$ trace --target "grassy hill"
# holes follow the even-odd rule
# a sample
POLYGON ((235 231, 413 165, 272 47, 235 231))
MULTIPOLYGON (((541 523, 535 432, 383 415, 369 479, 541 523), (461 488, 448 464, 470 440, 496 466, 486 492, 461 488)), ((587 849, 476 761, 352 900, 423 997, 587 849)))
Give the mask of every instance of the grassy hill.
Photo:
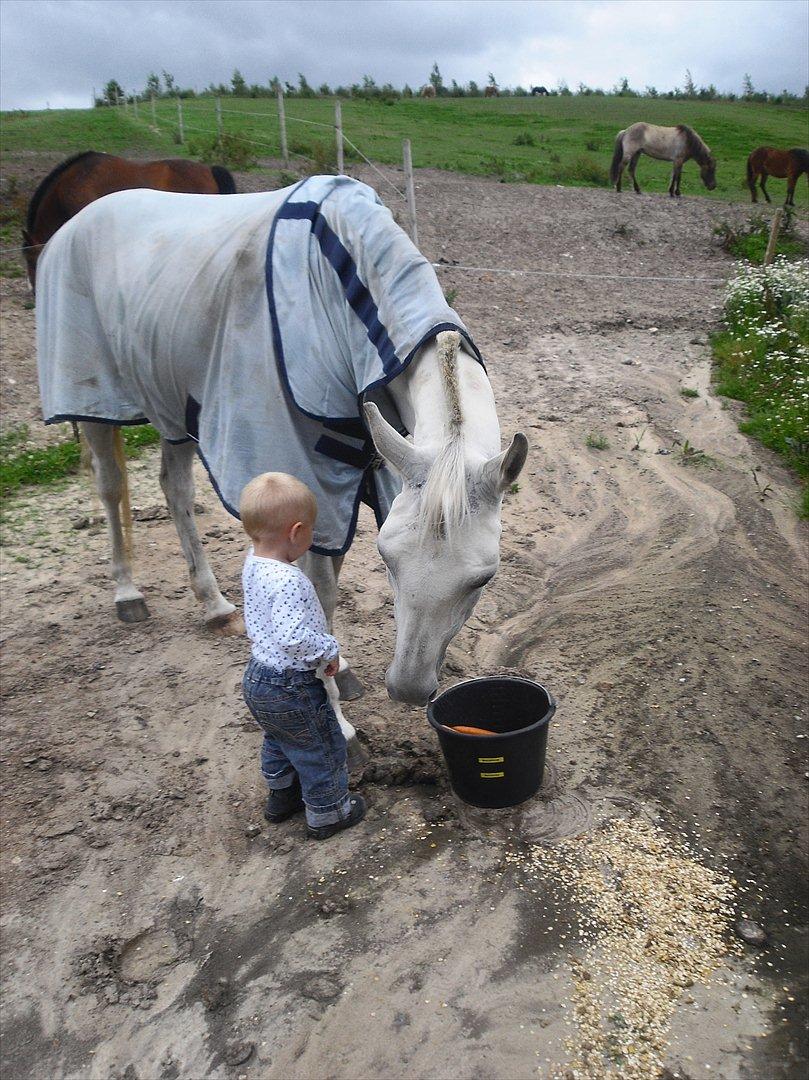
MULTIPOLYGON (((349 100, 343 102, 344 133, 373 161, 399 163, 403 137, 412 139, 414 164, 542 184, 605 185, 616 132, 639 119, 670 126, 683 121, 695 128, 711 147, 718 161, 716 190, 709 194, 701 185, 694 163, 685 166, 683 192, 728 200, 749 199, 744 182, 746 155, 758 145, 797 146, 806 144, 806 111, 798 108, 743 102, 709 102, 611 97, 484 98, 401 99, 393 102, 349 100)), ((165 100, 158 103, 158 131, 152 130, 149 105, 140 105, 139 116, 110 109, 2 113, 0 149, 5 152, 43 150, 70 153, 89 148, 111 151, 138 150, 148 154, 181 155, 192 151, 206 157, 215 128, 215 105, 212 98, 183 101, 187 146, 176 145, 176 104, 165 100)), ((288 99, 286 105, 290 150, 316 158, 322 168, 334 163, 334 134, 324 126, 333 122, 333 105, 330 99, 288 99)), ((259 158, 278 156, 278 122, 273 99, 222 99, 227 133, 262 141, 252 149, 259 158)), ((642 159, 637 174, 643 190, 662 192, 668 187, 668 164, 642 159)), ((797 197, 799 205, 809 205, 806 182, 801 180, 797 197)), ((781 201, 785 184, 776 180, 770 184, 775 201, 781 201)))

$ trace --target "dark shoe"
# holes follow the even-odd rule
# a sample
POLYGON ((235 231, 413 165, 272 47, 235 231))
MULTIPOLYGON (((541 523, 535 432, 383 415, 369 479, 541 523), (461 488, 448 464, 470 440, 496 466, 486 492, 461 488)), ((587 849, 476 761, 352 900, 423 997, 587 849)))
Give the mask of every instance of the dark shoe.
POLYGON ((271 790, 264 813, 265 820, 272 823, 280 823, 304 809, 304 805, 299 778, 296 777, 292 784, 288 788, 271 790))
POLYGON ((364 818, 366 811, 366 803, 362 795, 351 795, 350 800, 350 810, 348 816, 344 819, 334 823, 316 827, 307 825, 308 836, 313 839, 324 840, 343 830, 347 829, 357 824, 364 818))

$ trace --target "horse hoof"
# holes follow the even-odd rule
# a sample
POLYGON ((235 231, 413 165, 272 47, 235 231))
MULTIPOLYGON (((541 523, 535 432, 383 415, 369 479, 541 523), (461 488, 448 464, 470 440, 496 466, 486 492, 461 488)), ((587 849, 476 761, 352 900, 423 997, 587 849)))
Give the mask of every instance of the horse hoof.
POLYGON ((147 606, 143 598, 136 598, 116 601, 116 609, 117 617, 122 621, 126 623, 136 623, 146 621, 150 616, 147 606))
POLYGON ((365 693, 365 688, 361 682, 350 668, 346 668, 336 674, 335 678, 336 684, 342 701, 354 701, 360 699, 365 693))
POLYGON ((206 627, 214 632, 223 636, 238 636, 246 634, 246 627, 242 615, 236 611, 223 615, 216 616, 206 622, 206 627))
POLYGON ((355 735, 349 739, 346 744, 348 769, 352 773, 356 773, 366 765, 369 760, 369 755, 359 742, 355 735))

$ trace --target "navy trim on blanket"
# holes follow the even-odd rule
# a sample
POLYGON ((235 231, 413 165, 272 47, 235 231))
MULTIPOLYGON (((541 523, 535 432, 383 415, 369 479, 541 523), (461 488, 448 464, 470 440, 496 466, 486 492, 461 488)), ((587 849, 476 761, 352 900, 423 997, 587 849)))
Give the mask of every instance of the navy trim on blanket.
POLYGON ((369 465, 375 454, 375 449, 370 440, 361 447, 356 447, 332 438, 327 435, 322 435, 315 445, 314 450, 330 458, 349 465, 357 469, 364 470, 369 465))
POLYGON ((278 212, 277 218, 283 220, 307 220, 311 222, 311 232, 317 240, 323 254, 337 274, 347 301, 365 327, 369 339, 376 349, 386 374, 399 363, 393 344, 379 318, 378 309, 367 287, 359 277, 356 265, 351 256, 320 211, 320 204, 314 202, 296 203, 287 202, 278 212))
POLYGON ((91 416, 80 414, 58 414, 44 420, 45 425, 72 421, 104 424, 121 427, 126 426, 136 426, 150 423, 149 418, 138 418, 130 420, 123 420, 91 416))

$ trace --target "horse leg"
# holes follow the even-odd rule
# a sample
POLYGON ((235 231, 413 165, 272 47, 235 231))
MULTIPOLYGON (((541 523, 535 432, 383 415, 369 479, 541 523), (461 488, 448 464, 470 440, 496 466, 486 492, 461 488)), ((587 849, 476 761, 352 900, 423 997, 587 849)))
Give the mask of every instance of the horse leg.
POLYGON ((82 422, 80 427, 90 449, 98 493, 104 506, 111 549, 111 575, 115 584, 114 599, 118 618, 127 623, 144 621, 150 616, 143 596, 133 583, 130 551, 124 532, 121 516, 121 506, 126 490, 125 464, 117 460, 115 449, 116 429, 110 425, 82 422))
POLYGON ((209 627, 238 633, 241 629, 240 618, 233 618, 235 607, 223 597, 209 564, 197 531, 194 514, 194 484, 192 468, 195 447, 192 442, 172 444, 162 439, 161 446, 162 454, 160 476, 160 484, 177 531, 182 549, 188 565, 192 590, 204 607, 205 621, 209 627))
POLYGON ((797 182, 797 176, 790 173, 787 178, 787 191, 786 195, 785 206, 794 205, 794 193, 797 182))
POLYGON ((617 180, 616 182, 615 189, 617 193, 620 193, 622 189, 622 179, 623 173, 625 166, 625 162, 622 160, 618 170, 617 180))
POLYGON ((764 196, 767 203, 771 203, 771 200, 768 194, 765 186, 765 182, 768 176, 767 171, 762 171, 760 182, 761 190, 764 196))
POLYGON ((638 150, 631 156, 629 163, 628 170, 631 177, 635 193, 641 193, 641 190, 636 179, 635 171, 642 151, 638 150))
MULTIPOLYGON (((336 678, 323 676, 322 669, 319 674, 346 740, 350 766, 358 766, 365 763, 367 756, 357 740, 355 727, 344 717, 340 704, 341 694, 339 683, 343 683, 354 693, 348 693, 343 700, 350 700, 360 696, 365 691, 341 654, 339 671, 336 678)), ((344 560, 342 556, 322 556, 308 551, 297 563, 312 581, 325 613, 328 627, 331 632, 338 595, 338 578, 344 560)))
POLYGON ((750 190, 752 199, 752 203, 757 204, 756 178, 754 174, 748 174, 748 186, 750 190))

